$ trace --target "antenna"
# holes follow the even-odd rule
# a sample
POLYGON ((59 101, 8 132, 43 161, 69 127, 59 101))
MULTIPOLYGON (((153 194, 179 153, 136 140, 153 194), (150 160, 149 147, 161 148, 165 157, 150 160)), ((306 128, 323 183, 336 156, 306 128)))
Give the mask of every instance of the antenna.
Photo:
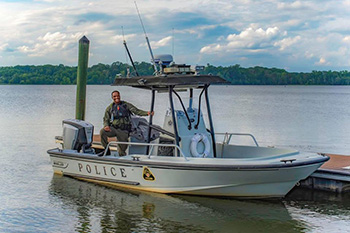
POLYGON ((172 55, 174 58, 174 28, 172 28, 172 55))
POLYGON ((130 53, 128 48, 127 45, 126 40, 124 38, 124 31, 122 26, 123 43, 127 53, 134 69, 135 70, 136 76, 140 76, 139 75, 136 68, 130 53))
MULTIPOLYGON (((124 43, 124 42, 127 43, 125 42, 124 33, 123 26, 121 26, 123 41, 123 45, 124 43)), ((125 49, 125 54, 126 64, 130 65, 128 63, 128 56, 126 51, 125 49)))
POLYGON ((155 61, 151 47, 149 41, 148 36, 147 36, 145 28, 142 21, 136 1, 134 1, 136 9, 138 13, 139 18, 144 32, 146 40, 151 56, 152 61, 154 68, 156 74, 158 74, 158 71, 155 61))

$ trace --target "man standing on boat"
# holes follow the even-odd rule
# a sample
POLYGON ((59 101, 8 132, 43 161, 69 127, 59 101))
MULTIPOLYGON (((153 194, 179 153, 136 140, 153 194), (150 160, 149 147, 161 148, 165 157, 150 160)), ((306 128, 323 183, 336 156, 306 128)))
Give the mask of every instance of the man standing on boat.
MULTIPOLYGON (((108 144, 108 137, 116 137, 118 142, 127 142, 129 137, 129 133, 131 129, 131 113, 140 116, 144 116, 153 115, 154 112, 145 111, 139 109, 133 105, 125 101, 121 101, 120 92, 115 90, 111 94, 113 101, 106 109, 105 114, 103 119, 103 123, 104 127, 100 130, 101 142, 103 147, 106 148, 108 144)), ((120 156, 126 155, 127 144, 118 144, 118 152, 120 156)))

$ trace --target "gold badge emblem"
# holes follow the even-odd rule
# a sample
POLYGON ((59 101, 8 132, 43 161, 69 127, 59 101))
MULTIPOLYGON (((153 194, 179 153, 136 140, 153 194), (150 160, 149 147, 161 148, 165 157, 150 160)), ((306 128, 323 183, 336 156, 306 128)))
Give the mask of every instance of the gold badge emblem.
POLYGON ((148 181, 154 181, 155 179, 154 175, 152 173, 148 167, 144 167, 143 172, 143 178, 148 181))

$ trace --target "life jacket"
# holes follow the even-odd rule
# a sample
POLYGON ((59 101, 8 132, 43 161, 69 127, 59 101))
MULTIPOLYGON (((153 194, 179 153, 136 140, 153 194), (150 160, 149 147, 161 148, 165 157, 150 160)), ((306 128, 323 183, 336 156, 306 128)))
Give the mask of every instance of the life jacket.
POLYGON ((120 104, 113 104, 113 105, 111 109, 111 121, 116 120, 114 119, 119 119, 123 118, 128 121, 131 114, 130 110, 128 109, 126 104, 122 100, 120 104))
POLYGON ((132 113, 128 108, 125 102, 121 101, 121 103, 119 104, 113 104, 111 110, 111 121, 109 122, 113 123, 113 121, 117 120, 118 123, 115 125, 113 126, 122 130, 130 131, 131 130, 130 115, 132 115, 132 113))

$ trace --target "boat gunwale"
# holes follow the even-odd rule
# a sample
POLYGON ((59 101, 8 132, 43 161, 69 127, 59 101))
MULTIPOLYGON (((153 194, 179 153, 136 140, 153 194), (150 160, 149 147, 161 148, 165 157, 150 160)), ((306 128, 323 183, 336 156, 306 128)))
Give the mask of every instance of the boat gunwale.
MULTIPOLYGON (((89 154, 84 155, 80 153, 65 153, 60 151, 57 147, 56 149, 51 149, 46 152, 53 157, 59 158, 59 156, 67 158, 74 158, 75 160, 79 159, 83 161, 91 161, 97 163, 105 163, 125 166, 136 167, 149 166, 153 168, 171 169, 182 170, 198 170, 213 171, 211 170, 220 171, 228 171, 235 170, 239 171, 244 170, 256 170, 267 171, 267 169, 271 170, 289 168, 307 166, 325 162, 329 160, 329 156, 323 156, 318 158, 314 158, 310 161, 294 162, 282 162, 279 164, 251 165, 238 165, 216 164, 185 164, 191 161, 184 160, 183 164, 159 161, 131 160, 124 160, 119 158, 111 157, 113 158, 93 156, 89 154)), ((220 158, 212 158, 215 159, 222 159, 220 158)), ((228 159, 235 160, 230 158, 228 159)))

